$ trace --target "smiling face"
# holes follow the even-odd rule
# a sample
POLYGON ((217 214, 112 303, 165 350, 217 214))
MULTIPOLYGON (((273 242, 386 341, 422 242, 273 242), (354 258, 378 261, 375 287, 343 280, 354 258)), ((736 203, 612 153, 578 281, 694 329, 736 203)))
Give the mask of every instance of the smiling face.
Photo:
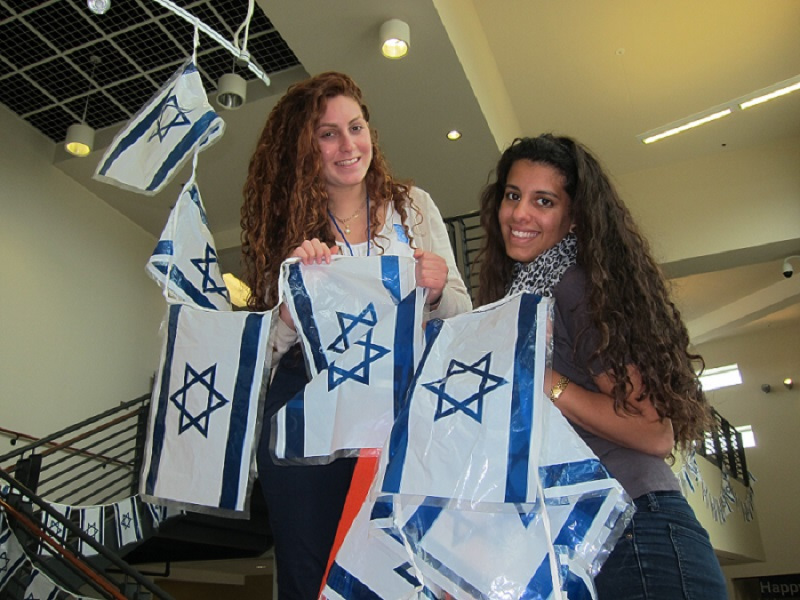
POLYGON ((339 95, 329 99, 325 110, 315 131, 315 136, 321 152, 322 173, 330 192, 340 188, 363 185, 365 177, 372 160, 372 142, 368 124, 358 103, 352 97, 339 95))
POLYGON ((571 199, 564 189, 564 177, 558 170, 549 165, 523 159, 515 161, 509 171, 504 192, 504 196, 499 208, 498 219, 507 255, 513 260, 524 263, 531 262, 544 252, 559 243, 570 230, 572 223, 570 212, 571 199))

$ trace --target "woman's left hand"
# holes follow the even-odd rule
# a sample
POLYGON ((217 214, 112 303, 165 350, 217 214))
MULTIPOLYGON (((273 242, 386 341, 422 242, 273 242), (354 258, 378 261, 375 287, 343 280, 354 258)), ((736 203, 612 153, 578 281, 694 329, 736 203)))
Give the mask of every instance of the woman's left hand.
POLYGON ((414 252, 414 257, 416 260, 415 273, 417 286, 427 288, 429 292, 427 300, 428 305, 435 305, 440 301, 444 288, 446 284, 449 270, 445 260, 438 255, 418 248, 414 252))

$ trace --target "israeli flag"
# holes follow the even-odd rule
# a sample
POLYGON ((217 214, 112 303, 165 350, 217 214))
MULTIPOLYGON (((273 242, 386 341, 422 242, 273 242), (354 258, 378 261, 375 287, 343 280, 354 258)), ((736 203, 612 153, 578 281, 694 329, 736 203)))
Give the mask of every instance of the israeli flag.
POLYGON ((146 507, 151 519, 151 524, 154 529, 158 529, 161 523, 168 518, 167 511, 167 507, 162 505, 146 502, 145 503, 146 507))
POLYGON ((25 599, 46 600, 57 600, 61 588, 58 586, 39 570, 34 568, 31 573, 30 578, 24 597, 25 599))
MULTIPOLYGON (((41 519, 44 531, 54 540, 62 544, 67 540, 67 529, 59 520, 47 512, 41 511, 41 519)), ((71 512, 71 506, 54 503, 50 503, 49 506, 53 511, 65 519, 69 519, 71 512)), ((40 552, 50 552, 49 546, 43 542, 40 544, 40 552)))
POLYGON ((431 321, 426 328, 427 344, 413 380, 408 403, 393 425, 386 458, 388 462, 382 488, 382 493, 453 499, 472 503, 534 503, 536 496, 536 457, 532 456, 532 441, 535 408, 544 403, 543 381, 547 350, 547 333, 552 306, 549 300, 530 294, 519 294, 487 306, 443 321, 431 321))
POLYGON ((222 277, 215 246, 197 184, 193 178, 184 187, 162 233, 161 237, 146 266, 146 271, 162 288, 170 299, 202 308, 214 310, 232 310, 230 296, 222 277))
POLYGON ((184 305, 170 305, 163 348, 151 404, 141 483, 141 496, 149 502, 186 504, 200 508, 245 512, 251 480, 251 467, 257 443, 257 430, 262 383, 267 381, 266 360, 272 313, 207 311, 184 305))
POLYGON ((401 410, 423 342, 422 324, 424 291, 415 287, 413 258, 393 256, 337 257, 331 264, 305 266, 297 262, 285 262, 282 269, 282 292, 298 330, 312 379, 306 388, 276 414, 271 443, 276 459, 304 462, 329 462, 334 457, 356 454, 360 448, 379 448, 383 446, 395 418, 401 410))
MULTIPOLYGON (((104 544, 104 506, 89 506, 79 509, 79 525, 82 531, 100 545, 104 544)), ((98 554, 97 550, 87 542, 82 539, 78 539, 78 548, 79 552, 86 556, 90 556, 98 554)))
POLYGON ((0 512, 0 592, 15 574, 26 562, 27 558, 21 545, 11 530, 8 523, 5 512, 0 512))
POLYGON ((139 515, 135 495, 113 504, 116 534, 119 547, 138 542, 143 539, 139 515))
POLYGON ((193 59, 188 59, 173 76, 127 124, 116 136, 99 163, 93 178, 127 189, 148 195, 156 194, 165 186, 195 152, 206 148, 218 140, 224 131, 224 122, 211 107, 204 90, 201 77, 193 59))

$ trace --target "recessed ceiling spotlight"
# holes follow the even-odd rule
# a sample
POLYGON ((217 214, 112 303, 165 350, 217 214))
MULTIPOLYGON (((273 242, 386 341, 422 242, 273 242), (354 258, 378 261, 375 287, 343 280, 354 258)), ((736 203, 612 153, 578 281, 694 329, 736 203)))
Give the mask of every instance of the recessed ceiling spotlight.
POLYGON ((460 139, 462 136, 461 132, 455 129, 453 129, 446 134, 447 139, 453 141, 460 139))
POLYGON ((392 59, 397 59, 405 57, 408 53, 410 46, 410 28, 407 23, 398 19, 390 19, 381 25, 379 33, 382 54, 387 58, 392 59))
POLYGON ((111 1, 109 0, 87 0, 87 5, 91 12, 95 14, 102 15, 106 13, 110 7, 111 1))
POLYGON ((784 386, 789 390, 793 389, 793 382, 792 378, 785 378, 783 381, 784 386))

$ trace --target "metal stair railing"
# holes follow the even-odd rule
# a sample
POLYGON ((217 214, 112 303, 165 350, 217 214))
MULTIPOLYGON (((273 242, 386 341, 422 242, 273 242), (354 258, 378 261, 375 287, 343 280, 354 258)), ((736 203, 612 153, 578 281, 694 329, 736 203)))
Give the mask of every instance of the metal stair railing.
POLYGON ((478 279, 480 262, 477 258, 484 235, 480 222, 480 214, 478 210, 463 214, 443 219, 448 230, 456 261, 471 298, 475 299, 478 286, 478 279))
POLYGON ((712 408, 712 414, 715 425, 706 433, 703 441, 697 444, 697 453, 718 466, 721 471, 728 474, 749 488, 750 482, 747 466, 744 446, 741 434, 728 421, 712 408))

